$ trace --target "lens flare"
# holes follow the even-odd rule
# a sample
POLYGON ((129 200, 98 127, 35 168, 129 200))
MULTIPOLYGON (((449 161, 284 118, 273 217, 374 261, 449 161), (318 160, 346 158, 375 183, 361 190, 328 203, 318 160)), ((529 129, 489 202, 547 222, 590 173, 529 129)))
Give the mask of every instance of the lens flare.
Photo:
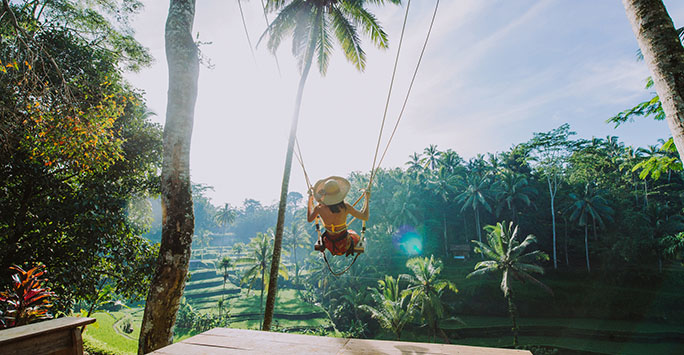
POLYGON ((420 255, 423 250, 423 236, 419 234, 413 226, 405 225, 399 228, 393 237, 393 241, 396 249, 400 250, 405 254, 411 256, 420 255))

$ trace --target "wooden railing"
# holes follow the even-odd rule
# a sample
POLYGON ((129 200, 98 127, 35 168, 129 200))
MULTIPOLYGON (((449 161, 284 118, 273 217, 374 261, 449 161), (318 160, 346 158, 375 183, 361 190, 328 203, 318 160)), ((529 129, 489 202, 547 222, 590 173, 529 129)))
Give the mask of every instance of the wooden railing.
POLYGON ((0 331, 0 354, 5 355, 83 355, 83 345, 81 335, 81 327, 95 322, 95 318, 73 317, 64 317, 38 323, 1 330, 0 331))

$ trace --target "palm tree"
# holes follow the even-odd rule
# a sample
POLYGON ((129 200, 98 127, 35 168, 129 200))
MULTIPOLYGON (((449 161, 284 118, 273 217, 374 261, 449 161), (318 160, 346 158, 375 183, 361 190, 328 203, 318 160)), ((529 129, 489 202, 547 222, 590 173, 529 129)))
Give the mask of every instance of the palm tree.
MULTIPOLYGON (((248 285, 248 293, 253 287, 254 283, 258 280, 260 281, 260 311, 263 311, 263 305, 264 291, 269 282, 266 278, 268 264, 272 256, 272 231, 265 233, 257 233, 257 236, 251 239, 248 246, 251 250, 251 256, 238 260, 242 263, 248 263, 247 270, 242 278, 241 283, 248 285)), ((277 274, 287 279, 287 271, 283 264, 277 270, 277 274)))
POLYGON ((429 147, 425 148, 423 153, 426 155, 422 158, 422 162, 426 165, 423 167, 427 168, 429 166, 430 170, 435 170, 439 163, 439 159, 442 153, 437 149, 437 145, 431 144, 430 143, 429 147))
POLYGON ((223 228, 225 234, 226 227, 235 221, 236 215, 235 209, 226 202, 217 212, 214 218, 215 221, 218 226, 223 228))
POLYGON ((680 231, 684 229, 684 218, 679 214, 673 214, 668 211, 667 204, 657 203, 651 203, 644 213, 644 217, 648 224, 653 250, 657 257, 658 267, 659 272, 662 272, 662 257, 665 253, 665 244, 662 242, 669 236, 675 235, 680 231))
POLYGON ((445 167, 449 173, 455 174, 457 167, 459 167, 463 160, 455 151, 449 149, 441 153, 439 161, 439 165, 445 167))
POLYGON ((388 44, 387 36, 372 13, 365 8, 367 2, 378 4, 390 3, 399 4, 401 0, 324 0, 316 1, 294 0, 268 0, 267 9, 279 12, 262 36, 268 36, 267 46, 274 54, 286 35, 293 34, 293 53, 297 57, 301 73, 289 137, 282 183, 275 236, 273 258, 264 325, 264 330, 270 329, 277 287, 277 271, 280 259, 291 164, 299 114, 305 84, 315 55, 320 73, 325 76, 333 46, 333 37, 330 32, 333 31, 347 58, 351 62, 360 70, 365 69, 366 57, 361 45, 358 33, 359 29, 370 37, 371 41, 380 48, 387 48, 388 44))
POLYGON ((398 226, 407 225, 419 225, 420 219, 419 213, 420 209, 417 203, 415 194, 410 184, 401 184, 392 196, 392 202, 390 206, 389 217, 394 224, 398 226))
POLYGON ((419 171, 423 170, 423 167, 421 162, 422 160, 421 155, 418 153, 414 152, 413 154, 409 156, 409 160, 404 164, 408 166, 407 171, 419 171))
POLYGON ((534 273, 543 274, 543 268, 532 263, 539 260, 549 261, 549 256, 545 253, 538 250, 526 252, 528 246, 537 241, 533 235, 528 235, 521 244, 517 241, 518 229, 512 222, 507 226, 503 221, 494 226, 486 226, 488 233, 487 244, 477 241, 472 241, 477 245, 475 251, 483 253, 490 259, 479 262, 475 266, 474 271, 467 275, 467 278, 486 274, 502 272, 502 279, 500 287, 508 304, 508 308, 513 327, 514 346, 518 345, 517 309, 514 303, 511 278, 524 282, 528 281, 541 287, 552 295, 552 290, 528 273, 534 273))
POLYGON ((224 256, 226 257, 223 257, 219 264, 219 267, 223 269, 223 290, 221 299, 221 303, 219 306, 219 319, 221 316, 221 310, 223 306, 224 302, 225 288, 226 282, 228 278, 228 268, 232 267, 233 265, 231 260, 228 256, 224 256))
POLYGON ((436 192, 443 204, 441 207, 443 224, 444 254, 447 258, 449 250, 448 248, 447 227, 447 207, 449 204, 451 195, 453 192, 458 181, 457 176, 452 174, 446 166, 442 165, 436 173, 432 175, 428 182, 432 191, 436 192))
POLYGON ((375 307, 367 305, 360 305, 359 308, 370 313, 372 317, 380 323, 381 327, 392 332, 396 336, 396 340, 400 340, 402 331, 406 324, 412 320, 415 314, 415 309, 413 299, 402 294, 402 290, 399 287, 399 280, 395 280, 392 276, 385 275, 384 280, 378 280, 378 288, 371 288, 371 298, 377 303, 375 307))
POLYGON ((604 226, 604 219, 612 220, 613 209, 608 204, 606 200, 598 193, 593 190, 588 183, 585 186, 584 196, 579 196, 574 193, 568 194, 573 201, 569 207, 570 213, 570 220, 577 220, 580 226, 584 226, 585 232, 585 250, 587 271, 590 272, 590 265, 588 247, 588 233, 589 217, 591 217, 594 224, 594 230, 596 234, 596 221, 600 226, 604 226))
POLYGON ((510 170, 506 169, 499 176, 499 180, 494 184, 494 188, 496 191, 496 200, 498 201, 496 211, 497 218, 500 214, 501 210, 505 207, 511 212, 513 222, 517 224, 517 214, 516 204, 521 203, 529 207, 531 203, 530 197, 534 197, 537 193, 536 189, 528 184, 528 182, 524 175, 516 173, 510 170))
POLYGON ((296 219, 291 223, 289 228, 284 236, 284 243, 291 248, 292 255, 295 268, 295 286, 299 283, 298 277, 300 272, 297 254, 297 248, 310 248, 312 244, 311 237, 307 230, 308 223, 307 223, 301 219, 296 219))
POLYGON ((172 337, 172 330, 180 304, 189 265, 192 237, 194 230, 194 217, 191 188, 189 161, 192 130, 199 72, 199 60, 198 49, 192 36, 192 32, 195 10, 195 0, 171 0, 165 28, 165 39, 166 55, 169 71, 169 81, 166 122, 164 126, 163 145, 163 158, 161 176, 161 198, 162 208, 166 212, 162 229, 159 253, 167 257, 157 258, 156 269, 149 288, 143 317, 138 349, 139 353, 148 353, 170 344, 172 337))
POLYGON ((403 296, 411 295, 411 303, 419 306, 422 317, 426 320, 431 330, 433 342, 438 330, 443 337, 445 342, 449 342, 448 338, 439 326, 439 322, 444 316, 444 308, 441 299, 442 294, 448 289, 454 292, 459 292, 453 282, 438 277, 442 269, 442 261, 431 256, 430 258, 422 257, 411 258, 407 261, 406 266, 412 271, 413 275, 401 274, 400 278, 406 279, 409 283, 408 288, 402 292, 403 296))
POLYGON ((488 194, 486 190, 489 180, 487 175, 482 176, 472 173, 467 175, 465 181, 462 182, 462 186, 466 189, 462 193, 456 196, 457 203, 462 204, 461 212, 465 211, 468 207, 472 208, 475 214, 477 235, 480 242, 482 241, 481 234, 481 230, 479 212, 479 207, 482 207, 491 212, 491 208, 487 200, 488 198, 488 194))
POLYGON ((238 243, 233 244, 232 249, 233 254, 236 256, 240 256, 244 251, 245 247, 246 247, 244 243, 240 242, 236 242, 238 243))

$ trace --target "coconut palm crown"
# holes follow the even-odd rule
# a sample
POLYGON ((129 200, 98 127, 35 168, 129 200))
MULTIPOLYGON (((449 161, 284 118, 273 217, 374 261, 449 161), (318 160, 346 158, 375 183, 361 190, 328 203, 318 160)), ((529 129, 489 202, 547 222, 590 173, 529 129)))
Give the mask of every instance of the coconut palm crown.
POLYGON ((489 259, 477 263, 474 271, 467 275, 468 278, 499 271, 503 272, 500 288, 506 297, 512 293, 511 278, 524 282, 528 281, 541 287, 548 292, 552 293, 551 289, 529 274, 532 273, 544 274, 543 267, 531 263, 539 260, 548 261, 549 255, 539 250, 524 252, 528 247, 536 242, 536 237, 530 234, 521 242, 517 241, 518 229, 511 221, 507 226, 505 222, 500 222, 495 226, 486 226, 487 233, 487 244, 473 240, 476 245, 475 252, 481 252, 489 259))
POLYGON ((402 0, 268 0, 266 7, 268 11, 278 11, 278 14, 263 34, 260 40, 268 35, 267 48, 274 53, 280 45, 284 37, 292 33, 292 51, 297 60, 301 71, 308 62, 309 49, 315 55, 319 71, 322 75, 326 74, 330 56, 334 47, 334 37, 342 48, 346 57, 358 70, 363 71, 366 63, 366 54, 362 48, 359 32, 366 34, 377 47, 385 50, 388 46, 388 38, 375 16, 366 9, 366 4, 382 5, 386 3, 400 4, 402 0))

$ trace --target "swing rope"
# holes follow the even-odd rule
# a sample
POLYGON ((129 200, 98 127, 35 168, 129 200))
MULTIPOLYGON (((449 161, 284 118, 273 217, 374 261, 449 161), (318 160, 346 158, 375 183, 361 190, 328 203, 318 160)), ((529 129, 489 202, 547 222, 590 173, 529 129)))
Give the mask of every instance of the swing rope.
MULTIPOLYGON (((428 31, 417 63, 399 115, 379 161, 377 160, 385 124, 394 82, 395 81, 399 58, 405 32, 411 0, 408 0, 396 56, 384 111, 370 175, 367 190, 370 191, 374 178, 384 159, 403 115, 427 46, 431 33, 439 6, 440 0, 437 0, 428 31)), ((297 139, 295 137, 296 150, 295 155, 302 168, 308 189, 311 190, 312 186, 302 158, 300 147, 297 139)), ((331 268, 326 255, 323 250, 323 258, 330 272, 335 276, 339 276, 343 274, 351 268, 360 254, 356 254, 352 262, 342 271, 336 272, 331 268)), ((362 229, 359 242, 359 246, 363 244, 365 240, 366 221, 362 221, 362 229)), ((316 228, 319 239, 322 243, 320 227, 320 216, 316 216, 316 228)), ((364 193, 354 202, 353 206, 355 206, 367 195, 364 193)), ((357 218, 353 217, 346 225, 350 224, 357 218)))
MULTIPOLYGON (((379 134, 369 179, 368 190, 371 188, 376 169, 376 163, 386 119, 392 92, 393 86, 395 80, 400 54, 401 49, 403 42, 411 0, 408 0, 405 14, 404 18, 399 42, 394 64, 393 71, 386 101, 382 120, 379 134)), ((388 143, 389 146, 389 140, 388 143)))
POLYGON ((418 60, 408 89, 405 98, 399 115, 391 134, 387 144, 384 150, 380 160, 378 164, 378 169, 384 159, 389 147, 390 143, 392 140, 405 111, 406 106, 419 69, 421 63, 431 34, 439 5, 440 0, 436 0, 436 4, 426 38, 424 43, 418 60))

